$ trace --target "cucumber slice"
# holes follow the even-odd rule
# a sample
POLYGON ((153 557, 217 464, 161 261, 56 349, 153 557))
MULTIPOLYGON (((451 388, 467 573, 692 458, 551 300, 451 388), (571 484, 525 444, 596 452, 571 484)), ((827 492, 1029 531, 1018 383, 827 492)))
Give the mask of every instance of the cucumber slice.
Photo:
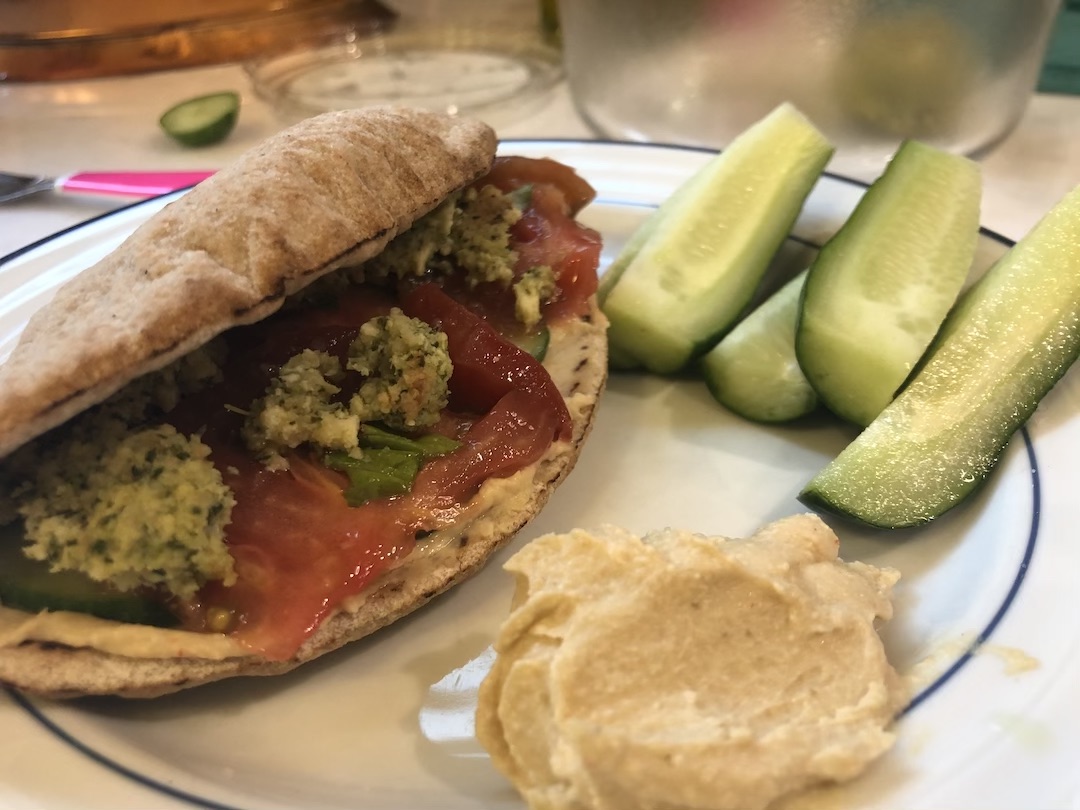
POLYGON ((1011 437, 1080 354, 1080 191, 1078 187, 1050 211, 1042 221, 961 298, 912 381, 867 429, 807 485, 798 498, 807 505, 880 527, 895 528, 920 524, 942 515, 977 489, 993 468, 1011 437))
POLYGON ((539 361, 543 361, 550 343, 550 329, 542 324, 536 328, 527 332, 507 336, 510 341, 520 348, 527 352, 539 361))
POLYGON ((204 95, 181 102, 167 110, 159 119, 160 126, 170 137, 187 146, 207 146, 222 141, 231 133, 237 121, 240 107, 240 99, 237 93, 229 91, 204 95))
POLYGON ((748 304, 772 257, 788 233, 810 191, 833 151, 824 137, 793 107, 786 103, 738 137, 726 150, 713 159, 644 224, 645 233, 631 240, 605 277, 602 308, 610 321, 609 340, 619 354, 637 358, 650 372, 675 372, 712 345, 730 327, 748 304))
POLYGON ((708 388, 718 402, 740 416, 759 422, 777 422, 788 421, 810 413, 817 407, 818 397, 799 366, 795 353, 795 330, 806 271, 788 282, 733 328, 701 361, 701 368, 708 388))
POLYGON ((32 612, 44 610, 57 611, 73 611, 122 622, 167 627, 177 624, 176 618, 160 603, 129 592, 121 592, 74 571, 50 572, 47 564, 27 558, 22 552, 18 538, 12 536, 13 532, 5 531, 0 539, 0 601, 4 606, 32 612))
POLYGON ((796 336, 798 362, 826 406, 840 417, 862 426, 869 424, 893 398, 933 338, 960 291, 972 263, 978 232, 981 175, 977 163, 910 140, 902 145, 881 177, 871 186, 847 222, 823 248, 809 269, 796 336))
POLYGON ((699 186, 703 185, 710 175, 705 168, 695 173, 672 192, 654 214, 650 216, 632 233, 630 238, 613 261, 600 276, 597 293, 597 300, 602 307, 611 291, 641 250, 669 215, 664 212, 679 208, 688 198, 692 198, 699 186))

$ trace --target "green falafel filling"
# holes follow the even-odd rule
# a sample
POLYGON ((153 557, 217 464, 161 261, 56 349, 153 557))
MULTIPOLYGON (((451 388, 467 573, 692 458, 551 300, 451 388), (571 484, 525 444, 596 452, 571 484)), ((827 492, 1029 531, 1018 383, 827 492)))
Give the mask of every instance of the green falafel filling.
POLYGON ((288 464, 283 451, 307 444, 327 450, 341 450, 359 458, 361 423, 378 421, 391 428, 412 431, 435 425, 448 402, 452 368, 446 335, 395 308, 388 315, 376 317, 363 324, 351 344, 344 370, 339 359, 326 352, 305 350, 289 359, 271 382, 265 395, 253 404, 241 432, 246 444, 270 469, 286 469, 288 464), (364 378, 347 404, 335 398, 350 371, 364 378))
POLYGON ((229 586, 237 577, 224 541, 224 532, 234 501, 218 470, 207 461, 210 449, 195 437, 184 437, 168 424, 125 433, 102 452, 82 441, 69 442, 62 451, 46 459, 36 481, 39 495, 26 500, 21 511, 29 544, 24 548, 28 558, 48 562, 52 571, 78 570, 98 582, 108 582, 121 591, 161 586, 179 597, 192 597, 206 580, 220 580, 229 586), (166 498, 175 505, 163 511, 166 498), (78 480, 70 474, 77 468, 78 480))

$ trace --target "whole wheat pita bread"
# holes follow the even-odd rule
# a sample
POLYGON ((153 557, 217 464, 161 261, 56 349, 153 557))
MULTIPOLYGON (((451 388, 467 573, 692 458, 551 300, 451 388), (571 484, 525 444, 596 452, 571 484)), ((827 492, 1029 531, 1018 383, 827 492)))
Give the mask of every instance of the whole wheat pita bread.
POLYGON ((8 360, 0 368, 0 457, 105 398, 136 377, 163 366, 230 327, 259 320, 280 308, 283 298, 344 263, 357 263, 380 251, 387 241, 459 188, 488 171, 497 145, 492 130, 483 124, 416 110, 380 108, 337 112, 315 117, 273 136, 145 222, 117 250, 61 288, 51 302, 30 320, 8 360))
MULTIPOLYGON (((365 260, 453 191, 484 173, 493 157, 494 139, 487 127, 417 111, 379 110, 323 115, 280 134, 154 216, 112 255, 71 282, 29 324, 22 340, 0 372, 0 451, 7 452, 111 394, 135 377, 161 367, 229 327, 257 320, 277 310, 285 296, 340 265, 365 260), (78 340, 90 343, 77 363, 63 353, 78 340), (282 195, 250 187, 258 181, 276 184, 282 195), (248 234, 239 247, 235 234, 248 234), (208 232, 196 240, 189 232, 208 232)), ((554 444, 541 461, 521 473, 518 496, 494 498, 471 511, 469 522, 449 545, 430 555, 413 555, 327 619, 291 660, 277 663, 246 654, 219 658, 130 656, 103 652, 67 638, 60 644, 46 636, 0 649, 0 682, 36 694, 59 697, 99 694, 151 697, 237 675, 278 675, 391 623, 473 574, 537 512, 574 465, 607 378, 606 323, 595 304, 589 314, 554 326, 545 364, 566 401, 574 424, 572 440, 554 444)))

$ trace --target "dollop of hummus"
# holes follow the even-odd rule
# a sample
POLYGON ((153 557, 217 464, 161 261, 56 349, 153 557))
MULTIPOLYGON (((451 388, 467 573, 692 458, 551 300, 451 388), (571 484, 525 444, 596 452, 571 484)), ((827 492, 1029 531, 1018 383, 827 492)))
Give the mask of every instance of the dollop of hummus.
POLYGON ((776 798, 819 783, 853 778, 892 745, 893 735, 888 728, 903 699, 901 681, 888 661, 875 625, 891 617, 890 591, 900 575, 895 571, 838 559, 837 536, 816 516, 797 515, 769 525, 749 539, 728 539, 663 529, 640 538, 616 528, 547 535, 528 544, 505 564, 518 580, 512 607, 495 643, 496 661, 480 689, 476 729, 480 742, 534 810, 612 810, 698 808, 752 810, 766 807, 776 798))

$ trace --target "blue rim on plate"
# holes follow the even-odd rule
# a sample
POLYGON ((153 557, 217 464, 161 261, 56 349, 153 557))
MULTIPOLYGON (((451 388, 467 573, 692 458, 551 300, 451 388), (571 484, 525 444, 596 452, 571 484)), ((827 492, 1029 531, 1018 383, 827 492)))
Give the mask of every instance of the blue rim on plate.
MULTIPOLYGON (((960 672, 991 637, 1012 606, 1023 584, 1036 547, 1040 522, 1042 494, 1039 468, 1033 441, 1025 425, 1018 432, 1023 441, 1029 464, 1032 490, 1032 512, 1023 554, 1006 594, 985 626, 945 670, 933 681, 916 694, 898 714, 898 719, 913 712, 960 672)), ((161 794, 209 810, 245 810, 240 807, 215 801, 177 788, 132 769, 81 740, 51 718, 31 699, 12 689, 4 687, 12 700, 59 740, 114 773, 161 794)), ((520 144, 536 148, 545 144, 642 148, 715 154, 713 149, 675 144, 645 143, 600 139, 594 140, 544 138, 540 139, 508 139, 500 142, 504 145, 520 144)), ((0 267, 55 240, 113 216, 185 191, 181 189, 161 196, 138 201, 112 210, 66 228, 0 258, 0 267)), ((596 203, 629 207, 656 208, 656 204, 631 202, 610 198, 597 198, 596 203)), ((985 227, 980 227, 979 233, 1007 249, 1014 245, 1013 241, 985 227)), ((865 189, 869 183, 826 171, 822 175, 843 184, 865 189)), ((792 240, 809 247, 821 249, 822 245, 802 237, 789 236, 792 240)))

